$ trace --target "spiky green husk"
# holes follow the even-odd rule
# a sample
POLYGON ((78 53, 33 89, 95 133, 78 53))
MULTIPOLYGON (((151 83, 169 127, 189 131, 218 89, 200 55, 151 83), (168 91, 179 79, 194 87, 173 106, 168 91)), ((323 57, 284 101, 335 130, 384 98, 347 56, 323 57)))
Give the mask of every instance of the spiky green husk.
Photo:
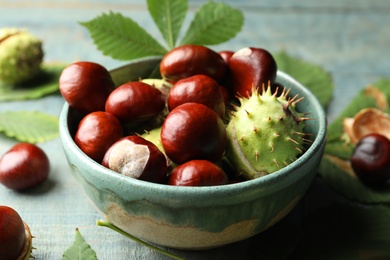
POLYGON ((305 125, 305 115, 296 111, 296 104, 302 99, 297 99, 297 96, 288 99, 288 91, 283 91, 282 95, 278 96, 271 93, 271 88, 263 89, 261 96, 255 88, 250 98, 240 98, 240 105, 233 114, 231 119, 228 124, 227 129, 228 144, 226 150, 226 156, 239 173, 248 179, 254 179, 271 173, 278 170, 294 161, 304 151, 305 135, 303 129, 305 125))
POLYGON ((40 71, 40 67, 43 59, 42 41, 28 32, 29 31, 13 28, 5 28, 0 30, 0 82, 10 85, 17 85, 25 82, 31 79, 40 71))

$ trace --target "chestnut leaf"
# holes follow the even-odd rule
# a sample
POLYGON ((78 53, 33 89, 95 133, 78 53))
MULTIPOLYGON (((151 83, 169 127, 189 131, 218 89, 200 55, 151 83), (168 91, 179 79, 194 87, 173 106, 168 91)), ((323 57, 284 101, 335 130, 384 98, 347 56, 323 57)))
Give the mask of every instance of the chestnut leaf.
POLYGON ((23 84, 19 86, 10 86, 0 82, 0 101, 11 101, 20 100, 35 99, 40 98, 44 96, 58 92, 58 80, 62 71, 68 64, 56 63, 43 63, 41 71, 37 76, 30 81, 23 84))
POLYGON ((153 0, 147 0, 148 10, 166 42, 171 49, 174 48, 184 20, 188 9, 188 0, 173 0, 175 1, 167 0, 161 0, 157 1, 153 0))
POLYGON ((390 203, 390 189, 382 189, 376 190, 363 185, 359 179, 355 175, 349 163, 349 159, 352 154, 354 146, 352 143, 347 143, 343 138, 344 134, 343 119, 348 117, 352 117, 359 111, 364 108, 373 107, 383 110, 389 114, 390 108, 389 104, 390 98, 390 78, 384 78, 362 89, 345 108, 341 114, 328 126, 328 139, 326 144, 324 157, 320 164, 319 175, 330 187, 352 200, 368 203, 390 203))
POLYGON ((197 10, 193 19, 189 27, 184 35, 180 45, 188 44, 207 45, 214 45, 222 43, 229 40, 234 37, 241 31, 244 21, 244 16, 241 10, 232 7, 224 3, 220 3, 208 1, 197 10))
POLYGON ((312 91, 312 92, 318 99, 323 107, 326 108, 329 104, 331 100, 333 92, 334 87, 332 79, 330 74, 320 66, 316 65, 294 57, 283 51, 273 54, 277 64, 278 69, 290 75, 303 85, 312 91))
POLYGON ((2 111, 0 114, 0 132, 4 133, 7 136, 24 142, 35 143, 47 141, 58 137, 59 133, 58 124, 58 117, 37 111, 2 111))
POLYGON ((167 51, 162 45, 155 40, 152 36, 129 17, 125 17, 119 13, 111 12, 105 13, 87 22, 78 22, 80 24, 88 29, 93 40, 98 49, 103 52, 103 54, 119 60, 130 60, 143 57, 164 55, 167 51))
POLYGON ((378 204, 382 203, 387 204, 390 202, 390 189, 374 189, 367 186, 362 183, 355 174, 348 161, 339 158, 328 154, 325 154, 319 169, 320 175, 326 183, 332 187, 336 191, 342 194, 349 199, 355 201, 359 201, 365 203, 374 204, 378 204))
POLYGON ((75 239, 72 245, 64 252, 62 260, 85 259, 91 260, 98 259, 95 252, 88 243, 87 244, 77 227, 76 232, 75 239))

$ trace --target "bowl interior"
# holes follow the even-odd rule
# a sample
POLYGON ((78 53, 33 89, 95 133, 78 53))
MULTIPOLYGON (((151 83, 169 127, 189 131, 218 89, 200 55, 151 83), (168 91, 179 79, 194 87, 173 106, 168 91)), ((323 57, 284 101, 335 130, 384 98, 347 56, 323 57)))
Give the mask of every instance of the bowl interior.
MULTIPOLYGON (((314 178, 324 151, 326 132, 326 117, 323 109, 314 95, 291 77, 280 71, 277 74, 277 81, 289 89, 292 96, 297 94, 305 99, 297 104, 297 110, 310 113, 311 120, 305 131, 311 134, 312 143, 296 161, 271 174, 252 180, 226 185, 203 187, 183 187, 152 183, 123 176, 108 169, 86 156, 74 142, 73 138, 82 115, 71 108, 65 103, 60 116, 60 134, 64 150, 73 174, 98 210, 111 222, 134 236, 159 245, 182 249, 205 249, 224 245, 245 239, 265 230, 280 220, 290 212, 302 197, 314 178)), ((132 80, 155 77, 161 57, 154 57, 140 60, 111 71, 112 76, 117 85, 132 80)))
MULTIPOLYGON (((70 149, 72 154, 80 160, 82 160, 85 167, 93 168, 98 173, 96 177, 101 182, 107 183, 107 179, 113 187, 135 186, 140 187, 145 191, 150 191, 149 196, 156 200, 177 200, 179 194, 185 194, 185 197, 191 197, 196 206, 202 206, 213 205, 214 201, 225 201, 226 205, 230 202, 225 199, 227 195, 234 196, 239 200, 246 200, 250 197, 257 196, 259 191, 264 195, 270 194, 298 180, 304 176, 307 171, 300 171, 302 174, 288 174, 301 168, 314 167, 320 160, 318 154, 322 155, 326 134, 326 117, 323 109, 315 96, 307 89, 291 77, 283 72, 278 71, 277 76, 277 81, 289 89, 292 96, 297 94, 305 98, 297 104, 297 109, 301 111, 309 112, 312 119, 310 124, 306 127, 306 131, 310 134, 313 142, 304 154, 291 164, 269 175, 253 180, 227 185, 208 187, 180 187, 151 183, 126 177, 116 174, 90 159, 81 151, 73 141, 73 137, 82 115, 71 108, 65 102, 60 121, 61 137, 64 145, 64 149, 70 149), (211 194, 214 200, 209 200, 211 194), (308 164, 311 160, 313 165, 308 164)), ((147 78, 155 73, 158 67, 161 57, 154 57, 140 60, 111 71, 112 76, 117 85, 119 85, 130 80, 137 80, 140 78, 147 78)), ((127 193, 126 189, 117 189, 116 191, 120 197, 126 197, 127 193)))

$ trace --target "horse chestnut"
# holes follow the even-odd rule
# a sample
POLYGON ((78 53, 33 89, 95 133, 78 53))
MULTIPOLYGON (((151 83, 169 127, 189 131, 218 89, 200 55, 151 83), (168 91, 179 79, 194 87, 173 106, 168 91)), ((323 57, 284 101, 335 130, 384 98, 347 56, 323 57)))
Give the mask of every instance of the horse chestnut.
POLYGON ((187 77, 199 74, 203 74, 211 77, 219 82, 225 77, 227 66, 226 62, 223 59, 220 54, 204 46, 198 45, 182 45, 171 50, 164 56, 160 64, 160 72, 163 78, 172 83, 187 77))
POLYGON ((226 129, 219 115, 214 111, 205 105, 197 103, 189 102, 178 106, 171 111, 167 116, 162 126, 160 135, 163 148, 168 158, 178 165, 194 159, 203 159, 215 162, 221 158, 224 152, 227 140, 226 129))
POLYGON ((227 87, 231 90, 231 95, 235 96, 238 95, 244 97, 250 97, 252 93, 252 88, 257 87, 261 88, 264 83, 265 86, 274 84, 277 71, 277 65, 272 55, 266 49, 249 47, 236 51, 230 58, 228 64, 229 70, 226 83, 228 83, 227 87))
POLYGON ((13 260, 17 259, 24 260, 29 259, 32 249, 32 236, 30 230, 28 226, 22 219, 18 213, 12 208, 7 206, 1 205, 0 208, 0 259, 9 260, 13 260))
POLYGON ((229 50, 223 50, 225 51, 220 51, 219 53, 226 63, 228 63, 230 58, 233 56, 234 52, 229 50))
POLYGON ((141 122, 154 116, 164 109, 166 104, 164 96, 160 90, 146 83, 138 81, 129 82, 122 85, 115 89, 109 96, 106 101, 105 108, 106 111, 115 115, 123 123, 127 125, 135 125, 141 121, 141 122))
POLYGON ((11 189, 18 190, 22 190, 34 187, 44 182, 48 177, 50 169, 50 162, 45 152, 37 146, 33 144, 21 142, 15 145, 0 158, 0 183, 11 189))
POLYGON ((168 164, 165 155, 151 142, 139 136, 131 135, 122 138, 113 144, 107 151, 102 161, 102 165, 118 173, 137 179, 158 183, 166 183, 166 179, 168 170, 168 164))
POLYGON ((180 105, 184 103, 193 102, 203 104, 209 107, 215 111, 219 115, 223 118, 225 114, 225 104, 224 97, 221 91, 219 84, 215 80, 208 76, 199 74, 182 79, 176 82, 173 86, 168 96, 167 102, 169 110, 171 110, 180 105))
POLYGON ((384 136, 379 134, 373 133, 374 134, 369 134, 362 137, 357 144, 350 159, 351 165, 354 171, 359 178, 362 182, 367 184, 376 186, 382 184, 390 178, 390 140, 384 136))
POLYGON ((80 122, 74 138, 75 142, 82 151, 88 156, 92 159, 100 163, 103 159, 104 155, 110 146, 119 139, 123 137, 124 131, 122 126, 119 120, 115 116, 110 113, 102 111, 97 111, 89 114, 84 117, 80 122))
POLYGON ((110 93, 114 90, 115 86, 110 74, 105 67, 99 64, 91 62, 82 61, 80 62, 76 62, 71 64, 62 71, 59 80, 59 88, 62 95, 71 107, 84 114, 96 111, 104 111, 106 100, 110 93))
POLYGON ((184 186, 211 186, 227 184, 228 182, 228 178, 224 171, 220 167, 213 163, 209 161, 205 160, 191 160, 174 168, 171 172, 169 176, 168 183, 169 185, 184 186))

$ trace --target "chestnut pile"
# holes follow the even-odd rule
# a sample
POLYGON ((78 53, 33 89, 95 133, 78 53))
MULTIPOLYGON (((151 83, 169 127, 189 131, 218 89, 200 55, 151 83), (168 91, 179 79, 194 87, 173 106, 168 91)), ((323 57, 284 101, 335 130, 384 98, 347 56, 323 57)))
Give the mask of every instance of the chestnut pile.
MULTIPOLYGON (((197 45, 184 45, 173 49, 164 56, 160 64, 160 72, 162 79, 142 79, 125 83, 116 87, 107 71, 102 65, 91 62, 74 62, 64 69, 59 80, 60 91, 69 106, 83 114, 73 140, 85 154, 97 162, 118 173, 138 179, 157 183, 186 186, 198 186, 221 185, 241 180, 241 168, 231 165, 225 157, 229 134, 227 127, 232 110, 237 110, 238 104, 242 99, 251 97, 254 92, 273 92, 268 99, 276 101, 287 115, 278 116, 279 120, 289 122, 286 118, 290 117, 294 125, 306 119, 293 109, 298 100, 288 98, 288 91, 281 94, 274 88, 277 70, 277 65, 272 55, 266 49, 249 47, 236 52, 228 51, 216 52, 208 47, 197 45)), ((301 141, 288 137, 288 144, 293 150, 302 152, 301 141)), ((246 179, 270 173, 267 169, 261 169, 252 174, 242 175, 246 179)), ((295 159, 290 157, 279 164, 275 158, 272 163, 281 168, 295 159)), ((281 136, 284 130, 279 133, 272 133, 275 137, 281 136)), ((236 160, 238 165, 249 163, 236 160)), ((305 133, 298 132, 302 137, 305 133)), ((256 162, 258 154, 256 150, 256 162)))

